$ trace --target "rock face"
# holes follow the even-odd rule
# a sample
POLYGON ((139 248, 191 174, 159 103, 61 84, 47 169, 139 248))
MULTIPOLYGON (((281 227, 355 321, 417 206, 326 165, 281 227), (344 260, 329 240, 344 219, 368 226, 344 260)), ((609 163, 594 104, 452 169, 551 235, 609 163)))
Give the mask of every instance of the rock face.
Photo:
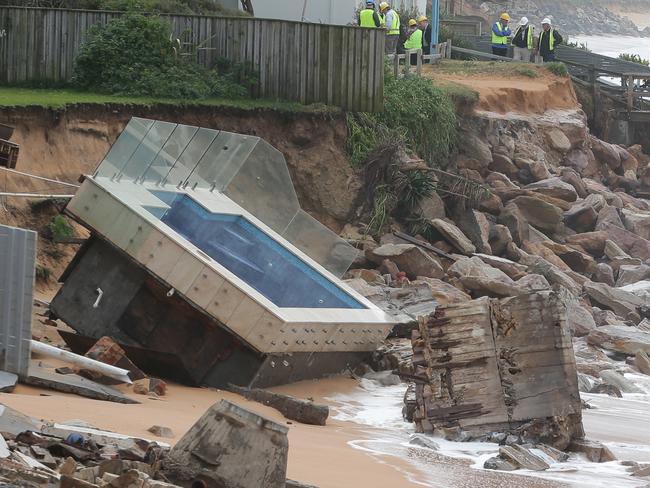
POLYGON ((566 448, 572 439, 583 437, 578 383, 565 306, 558 294, 546 291, 500 300, 484 298, 439 309, 436 314, 420 319, 419 331, 412 336, 414 375, 419 378, 415 386, 416 406, 413 417, 418 432, 431 433, 435 429, 457 426, 473 435, 479 436, 487 432, 511 432, 519 436, 525 429, 527 435, 560 449, 566 448))
POLYGON ((400 270, 405 272, 410 279, 414 279, 418 276, 423 276, 435 278, 440 278, 444 276, 444 271, 438 262, 419 247, 412 244, 386 244, 371 250, 366 251, 366 257, 370 260, 378 265, 382 263, 384 259, 388 259, 396 264, 400 270))

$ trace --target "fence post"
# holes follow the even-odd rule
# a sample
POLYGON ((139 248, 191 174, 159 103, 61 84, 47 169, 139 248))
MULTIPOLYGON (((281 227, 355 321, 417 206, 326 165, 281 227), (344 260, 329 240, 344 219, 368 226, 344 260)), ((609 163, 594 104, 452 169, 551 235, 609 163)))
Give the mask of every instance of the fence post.
POLYGON ((394 77, 397 79, 399 76, 399 56, 397 53, 391 56, 393 56, 393 65, 394 77))
POLYGON ((628 75, 627 82, 628 83, 627 90, 627 108, 628 114, 633 110, 634 106, 634 76, 632 75, 628 75))
POLYGON ((418 49, 417 52, 417 57, 416 72, 418 76, 421 76, 422 70, 422 49, 418 49))
POLYGON ((452 49, 452 40, 450 39, 449 38, 446 42, 446 48, 445 52, 446 56, 447 59, 451 59, 452 49))

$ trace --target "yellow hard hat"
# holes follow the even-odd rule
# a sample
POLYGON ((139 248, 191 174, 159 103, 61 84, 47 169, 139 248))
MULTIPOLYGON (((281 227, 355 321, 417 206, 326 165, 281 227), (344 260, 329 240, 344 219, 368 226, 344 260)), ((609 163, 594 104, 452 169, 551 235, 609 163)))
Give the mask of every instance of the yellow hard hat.
POLYGON ((381 10, 385 10, 385 9, 389 8, 389 6, 388 2, 382 1, 379 6, 381 10))
POLYGON ((508 13, 502 13, 500 17, 500 19, 508 21, 510 20, 510 17, 508 13))
POLYGON ((417 18, 417 22, 421 22, 426 21, 429 19, 424 15, 422 15, 417 18))
POLYGON ((410 26, 416 26, 417 24, 416 20, 414 19, 409 19, 408 24, 410 26))

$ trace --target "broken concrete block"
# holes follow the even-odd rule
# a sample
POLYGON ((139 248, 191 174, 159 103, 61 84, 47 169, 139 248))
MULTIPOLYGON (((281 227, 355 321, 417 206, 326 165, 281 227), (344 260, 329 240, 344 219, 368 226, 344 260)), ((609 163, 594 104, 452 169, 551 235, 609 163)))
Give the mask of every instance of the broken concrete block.
POLYGON ((18 380, 18 376, 16 374, 4 371, 0 371, 0 392, 11 392, 14 390, 18 380))
POLYGON ((427 433, 456 425, 476 438, 491 432, 526 433, 527 437, 560 449, 566 448, 571 439, 582 437, 581 407, 575 363, 565 304, 556 292, 544 291, 501 300, 484 298, 440 308, 432 315, 422 318, 412 340, 414 374, 420 379, 416 383, 416 407, 413 415, 417 431, 427 433), (540 422, 540 426, 531 425, 531 421, 540 422))
MULTIPOLYGON (((147 377, 126 355, 126 353, 111 337, 105 336, 99 339, 85 354, 86 357, 117 367, 128 370, 131 380, 137 380, 147 377)), ((94 372, 88 372, 90 375, 90 379, 103 383, 102 375, 94 372)), ((106 384, 112 384, 115 382, 112 381, 106 384)))
POLYGON ((615 461, 616 458, 612 452, 605 446, 599 442, 587 440, 588 439, 574 439, 568 447, 569 451, 580 453, 585 455, 589 461, 600 463, 604 462, 615 461))
POLYGON ((39 431, 39 424, 33 419, 23 414, 18 411, 4 405, 0 404, 0 432, 5 433, 9 433, 17 435, 25 431, 39 431))
POLYGON ((115 446, 121 449, 129 449, 140 444, 150 444, 154 443, 162 447, 170 447, 169 444, 159 441, 155 441, 97 429, 72 426, 56 423, 47 423, 42 427, 41 432, 51 435, 66 439, 72 434, 80 435, 82 438, 103 446, 115 446))
POLYGON ((208 409, 172 449, 163 463, 163 472, 172 482, 185 482, 201 477, 209 483, 237 488, 259 487, 272 488, 285 488, 288 448, 287 433, 288 429, 284 426, 246 410, 226 400, 222 400, 208 409))
POLYGON ((65 475, 70 476, 76 471, 77 465, 76 461, 72 457, 68 457, 58 466, 58 471, 61 475, 65 475))

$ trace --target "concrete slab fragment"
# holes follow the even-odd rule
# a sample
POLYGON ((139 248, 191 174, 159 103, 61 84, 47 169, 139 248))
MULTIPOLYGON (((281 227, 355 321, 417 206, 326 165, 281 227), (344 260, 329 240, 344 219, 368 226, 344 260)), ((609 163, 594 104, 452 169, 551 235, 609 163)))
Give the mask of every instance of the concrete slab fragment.
POLYGON ((18 376, 12 373, 4 371, 0 371, 0 392, 12 392, 14 389, 18 380, 18 376))
POLYGON ((9 407, 0 404, 0 432, 9 433, 16 435, 26 431, 37 431, 41 428, 37 421, 9 407))

